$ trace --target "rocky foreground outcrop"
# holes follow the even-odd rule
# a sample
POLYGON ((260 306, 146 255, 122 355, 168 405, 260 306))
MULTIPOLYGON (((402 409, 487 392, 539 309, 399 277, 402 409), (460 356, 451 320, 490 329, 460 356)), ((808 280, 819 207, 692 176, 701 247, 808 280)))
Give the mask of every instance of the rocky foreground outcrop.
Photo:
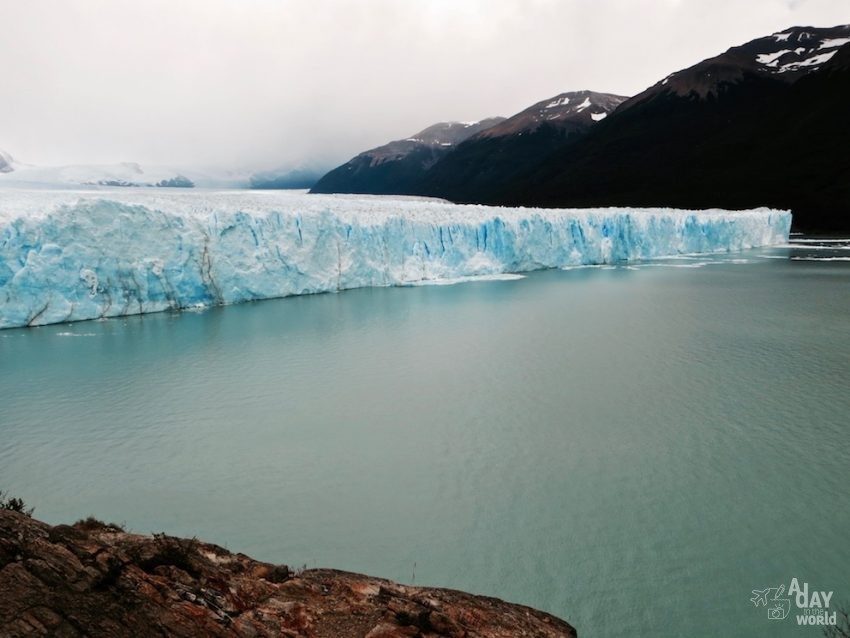
POLYGON ((380 579, 325 568, 294 572, 285 566, 262 563, 207 543, 162 535, 140 536, 91 519, 72 525, 51 526, 16 512, 0 511, 0 636, 262 636, 357 637, 381 638, 446 636, 470 638, 532 636, 541 638, 575 636, 575 630, 562 620, 530 608, 451 590, 406 586, 380 579))

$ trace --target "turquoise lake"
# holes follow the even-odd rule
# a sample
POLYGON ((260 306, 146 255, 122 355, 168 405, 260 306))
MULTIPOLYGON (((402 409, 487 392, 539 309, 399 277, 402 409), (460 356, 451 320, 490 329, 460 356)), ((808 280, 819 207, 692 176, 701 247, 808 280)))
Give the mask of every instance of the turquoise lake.
POLYGON ((538 272, 516 280, 399 288, 378 288, 267 301, 208 310, 0 331, 0 488, 25 499, 43 521, 68 523, 90 514, 142 531, 198 537, 268 561, 357 571, 405 582, 463 589, 545 609, 573 623, 582 637, 666 636, 819 636, 820 629, 772 619, 750 602, 751 592, 798 580, 834 594, 831 605, 850 603, 850 242, 805 242, 794 246, 630 265, 538 272))

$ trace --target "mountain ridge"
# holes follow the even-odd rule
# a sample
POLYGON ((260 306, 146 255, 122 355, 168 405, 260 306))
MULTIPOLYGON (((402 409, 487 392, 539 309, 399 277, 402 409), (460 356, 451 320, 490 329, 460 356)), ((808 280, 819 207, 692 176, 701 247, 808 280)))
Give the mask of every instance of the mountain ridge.
POLYGON ((435 164, 455 146, 471 136, 504 120, 499 116, 473 122, 442 122, 431 125, 407 138, 399 139, 363 152, 323 176, 310 190, 315 193, 331 193, 340 192, 382 194, 409 194, 415 188, 423 173, 435 164))
POLYGON ((469 138, 448 154, 423 175, 416 187, 416 194, 445 198, 458 202, 475 202, 484 198, 492 187, 516 179, 525 167, 568 143, 572 137, 580 136, 603 120, 628 98, 612 94, 583 90, 562 93, 536 103, 494 126, 469 138))
POLYGON ((629 99, 608 95, 612 102, 584 113, 589 122, 549 121, 546 109, 576 104, 579 93, 559 95, 537 103, 502 122, 466 139, 425 169, 379 191, 347 188, 343 179, 322 192, 391 192, 444 198, 459 203, 556 207, 613 206, 747 209, 759 206, 792 209, 795 230, 850 231, 850 131, 843 124, 850 99, 850 24, 830 27, 795 26, 733 46, 721 53, 674 72, 629 99))
POLYGON ((489 203, 553 206, 593 206, 612 205, 745 208, 761 205, 793 210, 795 230, 831 232, 850 228, 850 161, 846 153, 850 135, 842 124, 850 97, 850 40, 833 47, 836 33, 850 35, 850 26, 815 30, 810 27, 796 27, 753 41, 677 73, 683 76, 678 86, 660 82, 622 104, 615 114, 572 145, 541 160, 512 182, 495 187, 480 199, 489 203), (775 40, 780 45, 803 33, 810 33, 808 51, 757 61, 769 39, 788 34, 786 40, 775 40), (790 68, 787 75, 776 70, 812 59, 826 41, 829 59, 790 68), (746 52, 748 67, 735 70, 733 62, 746 52), (712 76, 721 64, 731 73, 712 76))

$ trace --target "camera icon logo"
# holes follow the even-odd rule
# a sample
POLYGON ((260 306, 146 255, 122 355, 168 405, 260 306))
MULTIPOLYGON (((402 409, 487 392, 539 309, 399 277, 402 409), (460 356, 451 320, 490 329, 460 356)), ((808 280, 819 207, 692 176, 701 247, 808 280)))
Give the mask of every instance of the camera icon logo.
POLYGON ((777 605, 768 609, 768 619, 775 620, 782 620, 786 618, 790 611, 790 599, 785 599, 780 601, 770 601, 773 603, 786 603, 781 605, 777 605))
POLYGON ((767 588, 763 590, 752 590, 753 597, 750 599, 756 608, 763 604, 767 609, 767 618, 771 620, 783 620, 789 615, 791 607, 791 602, 790 598, 782 597, 785 590, 785 584, 777 588, 767 588))

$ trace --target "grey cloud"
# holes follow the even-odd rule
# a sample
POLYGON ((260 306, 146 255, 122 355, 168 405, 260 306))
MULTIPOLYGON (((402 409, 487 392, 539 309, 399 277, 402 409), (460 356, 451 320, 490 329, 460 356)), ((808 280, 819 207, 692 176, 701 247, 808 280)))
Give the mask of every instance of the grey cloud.
POLYGON ((338 162, 365 148, 412 133, 435 121, 508 115, 552 94, 582 88, 631 95, 669 73, 752 38, 800 23, 830 25, 850 21, 846 0, 652 0, 219 0, 148 1, 100 0, 0 0, 0 59, 4 60, 0 89, 0 147, 29 162, 41 164, 121 161, 263 167, 309 160, 338 162))

